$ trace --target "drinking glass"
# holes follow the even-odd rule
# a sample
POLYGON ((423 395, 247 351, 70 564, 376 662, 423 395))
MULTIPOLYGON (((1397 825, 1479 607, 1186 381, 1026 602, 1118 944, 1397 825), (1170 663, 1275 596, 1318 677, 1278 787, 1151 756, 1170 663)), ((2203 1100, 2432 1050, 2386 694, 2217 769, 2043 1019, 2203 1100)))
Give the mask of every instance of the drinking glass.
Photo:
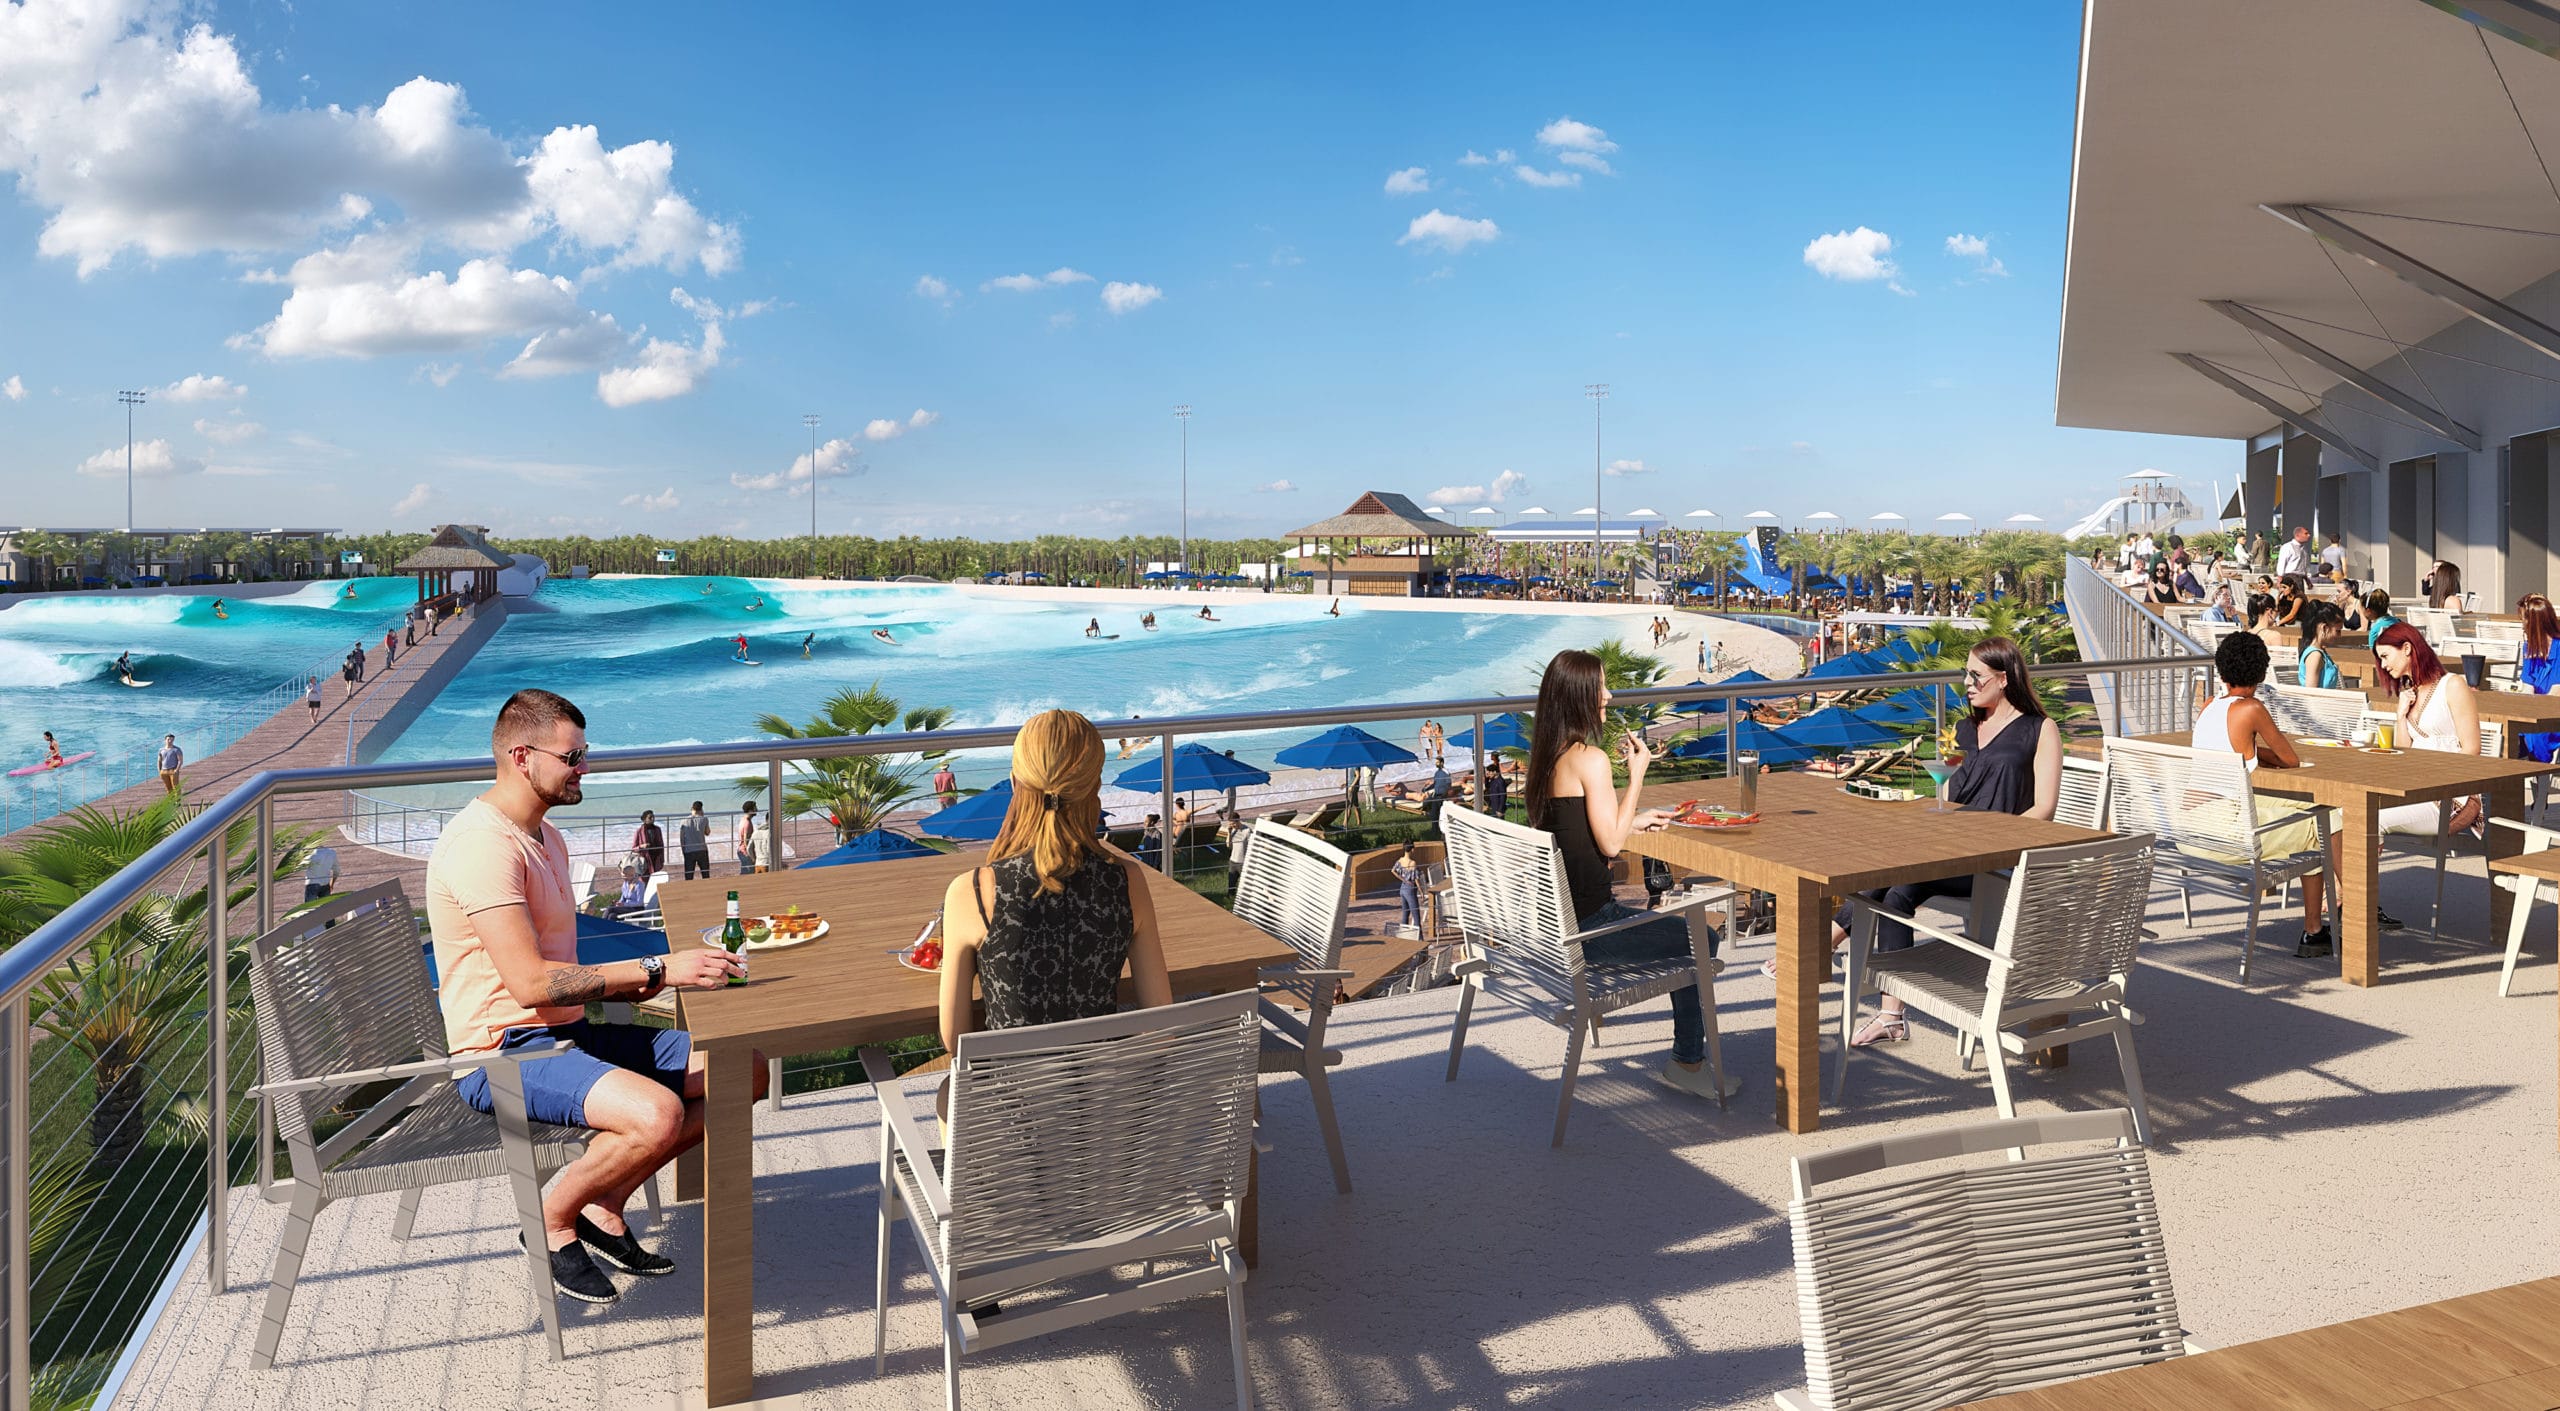
POLYGON ((1737 808, 1746 815, 1757 811, 1757 781, 1760 773, 1761 757, 1756 751, 1744 751, 1734 755, 1734 773, 1738 783, 1737 808))
POLYGON ((1921 760, 1922 765, 1932 780, 1937 797, 1932 802, 1929 811, 1936 812, 1957 811, 1957 807, 1944 797, 1944 785, 1957 767, 1959 760, 1941 756, 1921 760))

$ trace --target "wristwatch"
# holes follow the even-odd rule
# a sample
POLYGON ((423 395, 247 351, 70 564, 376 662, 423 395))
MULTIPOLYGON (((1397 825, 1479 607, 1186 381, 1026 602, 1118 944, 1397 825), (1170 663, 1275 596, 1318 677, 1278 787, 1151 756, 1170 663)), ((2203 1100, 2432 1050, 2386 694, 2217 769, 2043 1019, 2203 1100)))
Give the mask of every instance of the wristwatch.
POLYGON ((662 957, 654 955, 640 956, 646 982, 641 998, 645 999, 653 997, 663 988, 665 981, 665 963, 662 957))

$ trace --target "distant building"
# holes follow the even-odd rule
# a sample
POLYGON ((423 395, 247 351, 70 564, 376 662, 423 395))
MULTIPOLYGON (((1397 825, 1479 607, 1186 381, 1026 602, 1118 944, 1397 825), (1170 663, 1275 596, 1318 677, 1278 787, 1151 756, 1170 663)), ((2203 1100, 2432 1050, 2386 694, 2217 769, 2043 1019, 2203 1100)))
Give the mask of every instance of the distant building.
POLYGON ((1365 596, 1421 596, 1447 593, 1450 571, 1463 561, 1461 546, 1470 533, 1430 517, 1407 496, 1367 491, 1342 513, 1285 535, 1300 542, 1293 560, 1312 577, 1318 594, 1365 596))

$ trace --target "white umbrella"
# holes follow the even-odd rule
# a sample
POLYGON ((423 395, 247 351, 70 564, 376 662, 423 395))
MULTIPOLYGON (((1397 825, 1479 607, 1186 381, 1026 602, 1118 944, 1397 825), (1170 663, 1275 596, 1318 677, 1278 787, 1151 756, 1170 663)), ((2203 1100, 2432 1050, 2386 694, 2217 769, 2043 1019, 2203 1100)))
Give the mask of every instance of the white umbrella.
POLYGON ((1775 513, 1765 510, 1755 510, 1746 515, 1746 519, 1763 520, 1777 520, 1782 518, 1775 513))
POLYGON ((1702 518, 1713 518, 1718 516, 1712 510, 1700 509, 1689 512, 1685 517, 1702 518))
POLYGON ((1629 512, 1629 518, 1664 518, 1656 511, 1649 508, 1639 508, 1629 512))
POLYGON ((2028 513, 2020 513, 2010 517, 2006 522, 2015 523, 2040 523, 2045 522, 2041 517, 2028 513))
POLYGON ((1841 517, 1836 514, 1828 511, 1816 511, 1804 517, 1809 521, 1836 521, 1841 517))
POLYGON ((1959 512, 1948 512, 1937 517, 1939 522, 1963 521, 1970 522, 1975 517, 1959 512))
POLYGON ((1441 507, 1435 506, 1425 507, 1423 512, 1432 515, 1440 515, 1446 512, 1441 507))
POLYGON ((1494 506, 1479 506, 1469 511, 1470 514, 1485 515, 1497 515, 1501 512, 1494 506))
POLYGON ((1584 507, 1572 513, 1579 515, 1598 515, 1602 512, 1597 507, 1584 507))
POLYGON ((1905 521, 1905 516, 1896 512, 1886 511, 1871 516, 1871 521, 1905 521))

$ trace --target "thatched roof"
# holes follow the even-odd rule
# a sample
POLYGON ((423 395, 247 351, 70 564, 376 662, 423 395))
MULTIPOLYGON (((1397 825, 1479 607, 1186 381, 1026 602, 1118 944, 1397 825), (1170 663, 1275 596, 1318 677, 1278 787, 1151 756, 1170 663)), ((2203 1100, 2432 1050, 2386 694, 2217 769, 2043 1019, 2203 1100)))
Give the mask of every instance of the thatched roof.
POLYGON ((433 537, 426 546, 397 565, 398 572, 506 569, 513 567, 513 560, 494 551, 473 527, 453 524, 438 526, 433 537))
POLYGON ((1286 537, 1305 539, 1384 538, 1414 537, 1441 538, 1465 537, 1464 529, 1427 516, 1409 497, 1385 492, 1367 492, 1342 513, 1295 531, 1286 537))

